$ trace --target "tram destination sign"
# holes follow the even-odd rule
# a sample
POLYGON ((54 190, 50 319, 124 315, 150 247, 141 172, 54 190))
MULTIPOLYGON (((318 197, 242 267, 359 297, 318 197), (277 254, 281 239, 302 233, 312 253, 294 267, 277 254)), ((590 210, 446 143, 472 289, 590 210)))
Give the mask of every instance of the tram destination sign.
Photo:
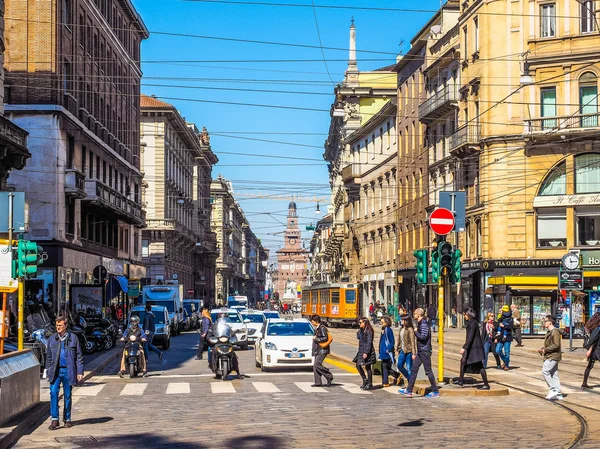
POLYGON ((583 270, 560 270, 558 274, 559 283, 559 290, 583 290, 584 286, 583 270))

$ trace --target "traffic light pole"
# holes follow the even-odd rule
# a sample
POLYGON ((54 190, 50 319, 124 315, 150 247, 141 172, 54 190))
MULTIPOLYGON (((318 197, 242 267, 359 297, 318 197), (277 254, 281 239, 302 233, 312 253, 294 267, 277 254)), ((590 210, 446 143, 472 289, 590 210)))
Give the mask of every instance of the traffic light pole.
POLYGON ((445 287, 444 276, 440 274, 438 282, 438 381, 442 384, 444 381, 444 293, 445 287))
POLYGON ((17 318, 18 324, 18 350, 24 350, 24 284, 22 278, 19 278, 18 285, 18 314, 17 318))

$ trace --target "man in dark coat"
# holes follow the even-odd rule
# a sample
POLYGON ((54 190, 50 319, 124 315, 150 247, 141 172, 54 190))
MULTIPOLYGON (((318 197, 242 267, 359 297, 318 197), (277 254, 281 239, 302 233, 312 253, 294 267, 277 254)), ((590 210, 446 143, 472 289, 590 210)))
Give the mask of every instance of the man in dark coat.
POLYGON ((56 332, 49 337, 46 356, 47 379, 50 384, 51 410, 52 421, 49 430, 56 430, 59 426, 59 396, 60 386, 62 382, 64 396, 64 409, 63 416, 65 429, 72 427, 71 418, 72 387, 82 380, 84 371, 83 364, 83 356, 78 338, 74 335, 67 331, 67 319, 59 315, 55 322, 56 332))
POLYGON ((432 304, 431 303, 427 309, 427 318, 430 323, 433 332, 436 332, 437 312, 437 311, 436 307, 432 304))
POLYGON ((316 328, 312 346, 312 353, 315 358, 313 369, 315 383, 311 386, 318 387, 322 386, 322 381, 321 377, 324 376, 327 382, 326 386, 328 387, 332 385, 333 380, 333 376, 328 368, 324 367, 323 363, 326 357, 330 353, 330 349, 329 345, 324 348, 318 343, 326 343, 329 339, 329 333, 327 329, 321 321, 320 316, 315 314, 310 317, 311 324, 316 328))
POLYGON ((156 348, 152 343, 155 333, 155 327, 156 318, 152 310, 151 304, 147 303, 145 309, 146 311, 144 319, 144 323, 143 328, 146 334, 146 342, 144 345, 144 350, 146 361, 148 360, 149 351, 151 350, 158 354, 160 361, 163 357, 163 352, 156 348))
POLYGON ((464 313, 464 317, 466 322, 466 341, 460 351, 462 356, 460 364, 460 375, 458 379, 453 381, 453 383, 462 387, 464 382, 464 373, 480 374, 483 380, 484 385, 478 389, 490 390, 485 369, 483 365, 483 361, 485 357, 485 353, 481 336, 479 330, 479 326, 475 318, 475 313, 472 308, 468 308, 464 313))

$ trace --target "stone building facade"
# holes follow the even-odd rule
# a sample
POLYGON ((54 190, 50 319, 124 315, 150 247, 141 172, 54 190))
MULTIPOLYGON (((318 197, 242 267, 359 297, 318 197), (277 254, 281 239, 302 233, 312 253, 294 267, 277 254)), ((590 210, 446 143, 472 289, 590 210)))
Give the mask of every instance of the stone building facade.
POLYGON ((39 278, 28 282, 27 289, 45 300, 53 300, 55 307, 62 307, 69 298, 69 284, 91 283, 93 268, 102 264, 111 275, 119 276, 119 283, 112 283, 108 295, 112 296, 127 288, 127 280, 145 278, 145 270, 141 263, 141 230, 146 223, 141 203, 142 173, 140 169, 139 131, 140 43, 148 37, 148 30, 130 1, 43 0, 36 2, 5 0, 5 14, 11 18, 5 30, 8 45, 5 55, 5 92, 6 112, 11 114, 15 123, 29 133, 29 149, 34 155, 24 170, 12 173, 8 183, 17 190, 25 191, 30 205, 30 231, 24 237, 40 242, 46 252, 46 259, 39 278))
POLYGON ((185 297, 207 300, 214 289, 214 265, 217 254, 214 245, 214 235, 209 228, 210 204, 209 193, 212 167, 218 160, 212 152, 206 128, 201 134, 195 125, 186 122, 172 105, 152 97, 141 95, 141 114, 142 168, 145 178, 143 192, 147 227, 143 230, 142 243, 142 259, 147 268, 147 282, 152 283, 175 279, 184 286, 185 297))

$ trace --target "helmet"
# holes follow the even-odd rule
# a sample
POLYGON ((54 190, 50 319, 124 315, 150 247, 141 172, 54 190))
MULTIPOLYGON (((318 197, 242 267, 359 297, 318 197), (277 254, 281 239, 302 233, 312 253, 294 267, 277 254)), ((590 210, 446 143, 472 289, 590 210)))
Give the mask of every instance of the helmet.
POLYGON ((131 327, 135 329, 136 328, 139 326, 140 320, 138 316, 133 315, 132 317, 131 315, 130 321, 131 327))

